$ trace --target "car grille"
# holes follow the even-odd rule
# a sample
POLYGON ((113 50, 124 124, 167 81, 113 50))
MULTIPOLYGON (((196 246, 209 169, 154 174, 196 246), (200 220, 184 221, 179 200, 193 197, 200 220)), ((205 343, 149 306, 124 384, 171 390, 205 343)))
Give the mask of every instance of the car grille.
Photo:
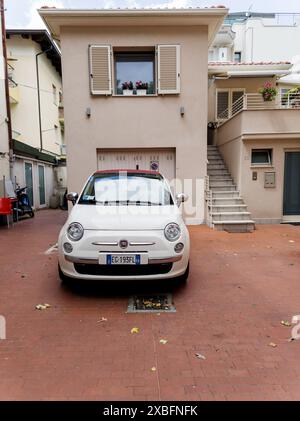
POLYGON ((154 275, 165 274, 171 271, 173 263, 150 264, 146 265, 107 265, 87 264, 75 263, 74 267, 77 273, 82 274, 100 276, 133 276, 150 275, 154 275))

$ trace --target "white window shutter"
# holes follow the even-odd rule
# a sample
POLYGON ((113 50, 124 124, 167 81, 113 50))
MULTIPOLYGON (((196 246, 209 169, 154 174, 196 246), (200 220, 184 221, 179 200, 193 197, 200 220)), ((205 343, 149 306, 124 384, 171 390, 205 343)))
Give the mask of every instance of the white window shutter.
POLYGON ((89 48, 90 72, 90 81, 91 91, 92 95, 112 95, 112 83, 111 60, 111 46, 107 45, 91 45, 89 48))
POLYGON ((180 94, 180 45, 157 45, 158 67, 158 94, 180 94))

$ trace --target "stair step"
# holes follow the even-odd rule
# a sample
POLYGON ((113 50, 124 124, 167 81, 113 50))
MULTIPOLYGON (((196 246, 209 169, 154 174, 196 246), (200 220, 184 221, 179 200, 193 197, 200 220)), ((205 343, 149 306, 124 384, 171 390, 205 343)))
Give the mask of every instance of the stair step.
POLYGON ((209 180, 214 182, 215 181, 223 181, 221 180, 228 181, 233 181, 230 175, 229 174, 227 175, 211 175, 209 176, 209 180))
POLYGON ((236 190, 236 186, 234 185, 230 185, 226 184, 222 185, 220 184, 216 186, 211 186, 210 184, 210 189, 213 193, 218 192, 235 192, 236 190))
POLYGON ((240 198, 240 192, 236 190, 237 191, 221 191, 217 190, 219 191, 212 191, 212 195, 213 199, 220 198, 231 198, 229 199, 236 198, 240 198))
POLYGON ((212 170, 227 170, 226 166, 224 165, 226 164, 212 164, 208 163, 207 167, 209 171, 212 170))
POLYGON ((233 233, 238 233, 253 232, 255 228, 255 224, 253 220, 249 220, 239 221, 233 220, 231 221, 217 221, 213 222, 213 224, 214 228, 218 231, 225 231, 233 233))
POLYGON ((219 212, 217 213, 213 212, 212 214, 212 218, 213 222, 218 221, 230 221, 234 220, 238 221, 249 220, 251 215, 250 212, 219 212))
POLYGON ((214 149, 218 150, 218 147, 215 145, 207 145, 207 149, 210 150, 210 149, 214 149))
POLYGON ((209 159, 209 164, 224 164, 224 163, 223 159, 219 158, 209 158, 208 161, 209 159))
POLYGON ((211 157, 212 159, 216 158, 223 159, 221 155, 219 154, 221 153, 215 152, 208 152, 207 156, 209 160, 211 157))
POLYGON ((210 177, 214 176, 218 176, 231 177, 230 172, 229 174, 228 170, 224 169, 209 169, 208 172, 208 176, 210 177))
POLYGON ((209 183, 210 187, 214 187, 221 186, 230 185, 231 187, 234 183, 232 179, 228 177, 226 178, 223 177, 218 179, 210 178, 209 183))
POLYGON ((216 198, 214 197, 212 201, 212 205, 215 206, 221 206, 226 205, 224 206, 240 205, 244 205, 243 199, 239 197, 226 197, 216 198))
POLYGON ((241 204, 235 204, 217 205, 213 204, 211 207, 211 208, 212 213, 216 213, 233 212, 231 213, 240 212, 246 212, 247 210, 247 205, 243 204, 239 203, 241 204))

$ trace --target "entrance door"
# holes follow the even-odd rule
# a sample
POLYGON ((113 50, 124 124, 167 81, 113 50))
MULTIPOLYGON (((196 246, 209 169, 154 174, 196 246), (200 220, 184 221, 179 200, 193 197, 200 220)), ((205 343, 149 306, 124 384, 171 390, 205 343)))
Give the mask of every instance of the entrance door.
POLYGON ((33 168, 31 163, 25 162, 25 181, 27 188, 27 193, 29 197, 30 203, 33 207, 34 202, 33 204, 33 168))
POLYGON ((285 164, 284 187, 284 192, 283 215, 300 215, 300 152, 285 152, 285 164))
POLYGON ((43 165, 38 165, 39 186, 39 193, 40 205, 41 207, 45 206, 46 203, 45 198, 45 169, 43 165))

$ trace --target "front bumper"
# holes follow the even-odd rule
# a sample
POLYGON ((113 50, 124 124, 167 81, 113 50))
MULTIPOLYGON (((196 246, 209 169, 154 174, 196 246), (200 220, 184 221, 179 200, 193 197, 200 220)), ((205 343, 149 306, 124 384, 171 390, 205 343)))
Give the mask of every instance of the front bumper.
MULTIPOLYGON (((85 258, 81 258, 65 254, 64 257, 67 262, 83 264, 98 264, 98 259, 96 258, 89 258, 91 259, 85 258)), ((183 256, 182 255, 178 255, 176 256, 169 257, 163 258, 149 258, 148 260, 148 264, 172 263, 177 262, 181 260, 183 256)), ((132 254, 132 252, 129 253, 132 254)))
POLYGON ((112 279, 120 280, 125 279, 146 279, 174 278, 183 274, 188 266, 189 254, 189 238, 187 230, 183 230, 180 238, 174 243, 170 242, 165 239, 163 231, 106 231, 86 230, 82 239, 77 242, 72 242, 67 238, 64 228, 60 235, 58 244, 59 254, 59 264, 62 271, 67 277, 82 279, 97 279, 101 280, 112 279), (144 265, 124 265, 118 270, 117 265, 112 265, 112 269, 108 269, 107 265, 99 265, 99 257, 100 253, 130 253, 139 254, 146 253, 148 258, 148 264, 144 265), (176 254, 173 248, 177 242, 183 242, 185 246, 183 252, 176 254), (63 247, 64 242, 72 243, 73 249, 72 253, 65 253, 63 247), (125 250, 120 248, 119 243, 121 239, 126 239, 129 245, 125 250))

